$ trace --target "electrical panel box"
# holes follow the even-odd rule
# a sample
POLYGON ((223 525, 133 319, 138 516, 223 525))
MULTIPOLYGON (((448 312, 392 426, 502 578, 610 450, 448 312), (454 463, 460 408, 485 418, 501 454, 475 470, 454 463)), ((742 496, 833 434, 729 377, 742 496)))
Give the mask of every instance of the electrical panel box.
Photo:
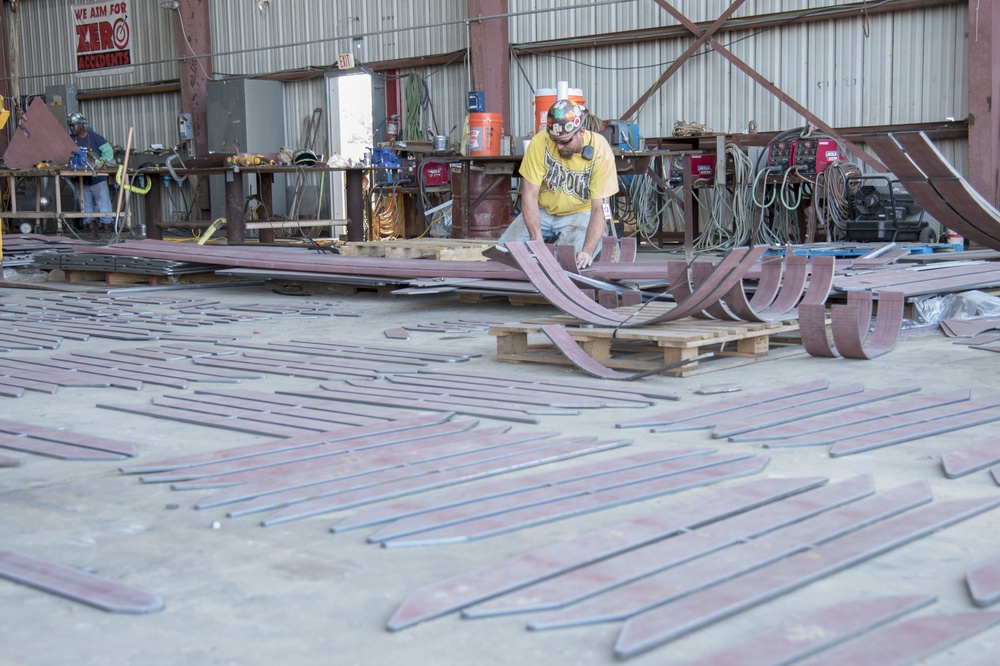
POLYGON ((468 91, 468 113, 481 113, 485 111, 485 100, 484 91, 468 91))
POLYGON ((192 117, 190 113, 180 113, 178 117, 178 136, 180 142, 191 141, 194 139, 194 134, 193 130, 192 117))
POLYGON ((716 166, 717 156, 713 154, 691 155, 691 176, 697 179, 715 180, 716 166))
MULTIPOLYGON (((209 81, 206 86, 207 108, 207 138, 210 152, 233 152, 257 154, 278 152, 286 143, 281 82, 246 79, 219 81, 209 81)), ((211 218, 227 217, 224 176, 210 176, 211 218)), ((276 174, 273 181, 271 210, 265 211, 267 215, 280 215, 286 212, 286 179, 284 174, 276 174)), ((243 170, 245 196, 257 194, 257 180, 251 177, 252 169, 243 170)))
POLYGON ((58 120, 64 125, 69 115, 79 111, 76 86, 71 85, 61 85, 57 86, 47 86, 45 90, 45 97, 46 103, 49 109, 58 120))

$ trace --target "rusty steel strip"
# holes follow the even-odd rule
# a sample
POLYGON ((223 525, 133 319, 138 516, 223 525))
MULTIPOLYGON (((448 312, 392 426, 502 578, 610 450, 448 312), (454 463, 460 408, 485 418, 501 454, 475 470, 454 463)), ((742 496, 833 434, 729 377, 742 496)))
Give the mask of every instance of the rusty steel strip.
POLYGON ((508 493, 497 497, 474 499, 449 507, 423 512, 419 515, 398 519, 368 537, 371 542, 396 541, 404 537, 422 539, 424 534, 458 525, 458 531, 469 529, 467 525, 461 525, 499 514, 561 501, 587 494, 604 492, 613 489, 663 479, 734 461, 732 455, 713 455, 705 451, 705 455, 687 456, 668 456, 647 457, 641 465, 632 464, 624 465, 620 460, 615 463, 606 463, 606 468, 600 472, 560 483, 553 483, 513 494, 508 493))
POLYGON ((346 413, 300 407, 273 405, 263 406, 252 401, 227 398, 224 403, 220 404, 218 397, 196 394, 192 395, 173 395, 157 396, 152 399, 152 405, 185 408, 196 412, 276 423, 320 431, 326 431, 339 426, 366 425, 384 422, 384 418, 368 417, 346 413))
POLYGON ((824 390, 830 386, 828 380, 815 380, 813 381, 712 402, 698 407, 689 407, 616 424, 616 428, 647 427, 660 426, 677 424, 703 417, 709 417, 742 408, 754 406, 778 400, 824 390))
POLYGON ((639 616, 675 602, 681 605, 700 594, 713 595, 713 586, 745 576, 751 578, 757 573, 780 568, 783 562, 826 542, 833 543, 867 526, 892 517, 933 501, 929 486, 924 482, 914 482, 887 492, 865 498, 772 531, 734 546, 627 583, 545 616, 528 626, 537 630, 561 628, 626 619, 639 616))
MULTIPOLYGON (((309 470, 290 478, 274 478, 245 483, 233 488, 222 490, 198 501, 198 507, 203 508, 244 501, 331 481, 334 477, 314 474, 309 470)), ((557 432, 537 432, 509 434, 505 428, 487 428, 473 433, 482 441, 463 441, 455 435, 447 438, 444 446, 435 446, 443 453, 450 451, 463 455, 497 447, 535 442, 534 448, 542 444, 546 446, 574 441, 583 442, 588 438, 573 437, 556 438, 557 432)), ((451 493, 435 493, 434 497, 447 497, 457 493, 463 497, 470 493, 485 492, 494 485, 519 487, 519 477, 509 481, 500 481, 491 485, 479 483, 461 487, 451 493)), ((391 459, 405 460, 419 456, 430 461, 431 456, 425 454, 426 445, 421 445, 418 451, 371 451, 370 456, 395 456, 391 459)), ((403 503, 428 501, 424 495, 408 498, 403 503)), ((543 476, 556 475, 557 480, 562 472, 546 472, 543 476)), ((435 458, 446 457, 430 452, 435 458)), ((385 508, 380 505, 376 510, 385 508)), ((485 457, 477 462, 484 462, 485 457)))
POLYGON ((652 401, 633 399, 612 399, 604 395, 589 395, 566 392, 558 394, 542 387, 532 388, 528 385, 518 386, 503 386, 487 383, 478 384, 419 375, 389 375, 384 378, 391 383, 436 388, 445 391, 455 390, 473 392, 484 397, 496 397, 504 399, 517 395, 522 401, 537 401, 552 404, 557 400, 571 400, 568 396, 572 395, 575 402, 572 406, 589 407, 640 408, 652 405, 652 401))
POLYGON ((807 405, 813 405, 864 392, 864 384, 856 383, 811 392, 730 410, 720 414, 688 419, 682 422, 669 425, 652 427, 651 432, 673 432, 698 429, 711 428, 734 421, 764 415, 780 415, 784 410, 807 405))
POLYGON ((370 388, 354 388, 347 390, 328 384, 323 384, 320 391, 298 390, 283 390, 278 393, 311 398, 324 398, 329 400, 383 406, 392 406, 399 409, 406 409, 447 412, 479 417, 485 417, 521 423, 536 424, 540 422, 538 415, 545 414, 557 414, 572 415, 579 414, 579 410, 567 410, 545 409, 533 410, 535 414, 527 414, 523 410, 509 409, 492 406, 460 404, 444 400, 432 400, 409 397, 398 391, 394 393, 370 388))
POLYGON ((590 356, 562 326, 556 325, 541 325, 540 330, 553 344, 558 351, 578 368, 589 375, 603 379, 611 380, 630 381, 652 375, 657 375, 672 369, 696 363, 714 356, 713 352, 704 353, 678 361, 665 364, 650 369, 632 373, 620 372, 606 366, 590 356))
POLYGON ((938 323, 945 334, 950 337, 975 337, 990 331, 1000 328, 1000 317, 994 317, 990 318, 983 318, 972 320, 963 320, 953 319, 943 320, 938 323))
POLYGON ((869 272, 860 275, 840 277, 835 280, 835 288, 845 291, 863 291, 891 287, 906 293, 917 293, 928 290, 926 285, 974 284, 989 283, 994 280, 997 269, 994 262, 956 262, 952 265, 939 265, 923 267, 910 267, 888 270, 869 272))
POLYGON ((171 420, 192 424, 276 437, 293 437, 311 432, 300 428, 249 420, 192 413, 183 409, 150 405, 108 404, 104 403, 96 405, 101 408, 146 416, 171 420))
MULTIPOLYGON (((855 599, 838 603, 792 619, 724 648, 687 662, 684 666, 773 666, 793 663, 934 603, 937 598, 933 595, 902 595, 855 599)), ((855 664, 849 660, 843 664, 855 664)))
POLYGON ((60 355, 56 355, 48 359, 35 359, 31 362, 41 366, 84 373, 101 377, 108 377, 112 386, 130 388, 134 390, 140 390, 143 384, 147 383, 182 389, 187 387, 187 379, 176 379, 147 372, 122 368, 109 368, 69 357, 60 355))
POLYGON ((903 664, 914 664, 953 645, 993 626, 1000 622, 1000 612, 970 612, 957 614, 924 616, 904 621, 872 632, 848 642, 803 663, 803 666, 840 666, 847 664, 854 666, 883 666, 890 663, 903 664))
POLYGON ((397 498, 488 478, 514 471, 586 455, 628 445, 631 440, 603 441, 593 437, 562 437, 553 439, 516 441, 493 450, 470 453, 457 464, 434 461, 417 468, 399 468, 355 479, 333 479, 302 487, 296 487, 246 500, 226 514, 232 518, 277 509, 281 510, 261 522, 265 526, 383 500, 397 498))
POLYGON ((303 432, 323 432, 340 426, 361 425, 378 422, 378 419, 361 419, 339 418, 335 415, 327 414, 314 415, 281 413, 274 411, 264 411, 258 408, 238 408, 234 405, 222 404, 205 399, 198 400, 183 396, 154 396, 151 400, 152 406, 184 410, 188 410, 194 413, 238 420, 243 420, 293 428, 303 432))
MULTIPOLYGON (((892 291, 879 291, 879 306, 876 317, 875 328, 870 340, 865 343, 869 319, 864 318, 864 313, 870 311, 870 306, 866 306, 864 302, 844 305, 836 304, 831 307, 832 332, 836 351, 845 358, 861 360, 870 360, 888 353, 894 348, 901 331, 905 300, 902 292, 892 291)), ((864 297, 870 302, 872 292, 859 292, 868 296, 864 297)))
POLYGON ((314 446, 320 444, 353 440, 383 433, 404 430, 442 423, 451 418, 452 414, 433 414, 400 419, 366 426, 343 427, 320 433, 312 433, 293 438, 282 439, 174 458, 157 462, 120 467, 122 474, 143 474, 177 470, 225 461, 236 460, 290 449, 314 446))
MULTIPOLYGON (((596 462, 589 462, 535 474, 522 474, 493 482, 482 482, 468 486, 460 486, 449 491, 437 492, 429 496, 418 496, 357 511, 334 525, 330 531, 337 533, 394 521, 399 521, 432 512, 448 509, 469 503, 521 493, 554 484, 560 484, 603 474, 609 471, 630 469, 650 464, 694 456, 716 453, 716 449, 682 449, 665 451, 647 451, 596 462)), ((377 534, 370 534, 367 541, 374 542, 381 540, 377 534)))
POLYGON ((518 435, 485 429, 482 434, 482 443, 475 441, 476 434, 452 434, 418 440, 414 438, 416 451, 399 453, 401 449, 341 454, 298 461, 173 484, 175 490, 223 489, 196 502, 195 508, 208 508, 225 504, 242 503, 229 513, 233 517, 290 505, 302 500, 404 480, 435 475, 511 458, 527 450, 535 451, 564 440, 543 440, 553 433, 533 433, 518 435), (350 460, 351 456, 358 456, 357 463, 350 460))
POLYGON ((921 133, 893 133, 892 137, 910 159, 927 177, 931 185, 938 193, 967 223, 993 239, 993 243, 986 246, 995 249, 1000 248, 1000 212, 971 186, 952 166, 944 157, 925 134, 921 133))
MULTIPOLYGON (((233 349, 233 353, 241 353, 244 357, 257 360, 285 362, 296 359, 303 365, 332 368, 344 373, 354 371, 358 373, 374 373, 380 375, 394 373, 414 373, 419 371, 417 367, 408 366, 390 365, 360 360, 354 361, 336 357, 310 356, 303 357, 302 353, 292 354, 282 354, 271 351, 256 351, 252 350, 237 352, 233 349)), ((389 364, 396 363, 389 360, 389 364)))
POLYGON ((1000 407, 1000 396, 991 398, 972 401, 968 399, 968 392, 961 390, 941 394, 942 399, 918 410, 904 410, 894 414, 886 414, 875 420, 859 420, 853 423, 844 422, 836 428, 826 428, 813 432, 801 434, 775 442, 764 443, 766 448, 778 448, 826 445, 858 437, 862 437, 900 428, 923 422, 1000 407))
POLYGON ((0 369, 0 381, 7 385, 43 393, 52 394, 56 393, 61 384, 47 381, 42 381, 40 377, 41 373, 36 373, 13 371, 4 369, 0 369))
POLYGON ((731 442, 765 441, 764 446, 780 446, 781 442, 776 440, 785 440, 877 420, 882 418, 921 411, 925 409, 970 400, 972 391, 961 389, 949 392, 916 397, 912 399, 883 403, 845 413, 836 413, 808 418, 801 421, 763 428, 746 433, 728 437, 731 442))
POLYGON ((839 457, 867 451, 966 428, 993 422, 1000 420, 1000 407, 986 409, 908 425, 889 431, 884 431, 875 434, 837 441, 829 450, 830 457, 839 457))
POLYGON ((25 393, 25 389, 23 387, 10 384, 5 384, 1 378, 0 380, 0 396, 18 398, 23 397, 25 393))
POLYGON ((14 457, 3 454, 0 454, 0 467, 16 467, 22 465, 23 461, 19 458, 14 457))
POLYGON ((0 418, 0 432, 43 440, 117 454, 127 457, 133 457, 138 454, 134 443, 104 437, 71 432, 66 430, 18 422, 0 418))
POLYGON ((464 483, 514 471, 591 454, 627 445, 631 440, 607 441, 595 441, 591 438, 568 438, 563 444, 544 446, 499 460, 411 478, 402 479, 364 488, 342 492, 329 496, 311 497, 306 495, 301 502, 277 511, 268 518, 261 521, 261 525, 269 526, 380 501, 399 498, 405 495, 436 489, 459 483, 464 483))
MULTIPOLYGON (((539 414, 572 415, 579 414, 580 404, 571 407, 560 403, 549 405, 544 402, 538 402, 508 398, 502 399, 480 397, 475 391, 445 391, 428 387, 409 386, 405 387, 396 386, 386 383, 348 379, 342 384, 370 395, 375 395, 389 399, 401 398, 408 401, 420 401, 425 400, 438 404, 451 403, 460 408, 492 408, 522 412, 526 414, 539 414)), ((321 387, 340 391, 340 387, 322 383, 321 387)))
POLYGON ((561 608, 654 573, 707 555, 871 495, 875 492, 874 481, 869 475, 860 475, 847 480, 799 494, 669 539, 664 539, 588 565, 463 610, 463 617, 474 618, 561 608))
POLYGON ((411 593, 400 605, 387 622, 387 630, 397 631, 550 578, 621 553, 696 529, 817 487, 827 481, 823 477, 787 478, 761 478, 668 505, 648 514, 560 541, 450 578, 425 585, 411 593))
MULTIPOLYGON (((217 382, 238 383, 244 379, 255 379, 264 378, 258 373, 250 373, 240 374, 192 368, 186 365, 182 367, 175 363, 137 359, 133 360, 118 354, 111 354, 83 351, 85 352, 74 352, 68 355, 53 355, 51 359, 77 363, 88 366, 93 365, 112 370, 118 369, 133 372, 154 372, 159 376, 198 382, 217 382)), ((202 359, 190 359, 195 362, 202 359)))
POLYGON ((541 379, 530 379, 492 373, 456 372, 422 369, 417 372, 423 376, 441 377, 469 383, 505 386, 527 386, 553 392, 564 392, 582 395, 598 395, 618 399, 653 399, 678 400, 679 396, 674 392, 663 390, 650 385, 625 386, 621 385, 609 386, 605 384, 596 385, 588 381, 579 381, 561 378, 557 381, 549 381, 541 379))
MULTIPOLYGON (((450 397, 475 400, 471 404, 486 404, 482 401, 498 403, 508 407, 528 410, 535 406, 544 406, 568 409, 586 409, 604 407, 602 401, 594 398, 561 396, 524 392, 495 392, 465 388, 436 386, 431 384, 425 384, 418 378, 412 376, 405 378, 403 382, 387 381, 391 384, 404 383, 405 387, 393 386, 392 390, 401 390, 407 395, 417 396, 450 397)), ((365 387, 374 383, 354 380, 347 380, 345 385, 365 387)))
POLYGON ((955 209, 949 200, 942 197, 924 172, 900 146, 897 137, 891 134, 887 136, 873 135, 865 138, 865 142, 899 180, 918 204, 944 226, 957 232, 976 243, 996 249, 997 242, 988 227, 982 229, 955 209))
POLYGON ((995 437, 946 453, 940 457, 945 476, 949 478, 958 478, 1000 463, 1000 438, 995 437))
POLYGON ((976 566, 966 572, 966 582, 973 602, 976 606, 983 607, 992 605, 1000 601, 1000 558, 996 558, 976 566))
POLYGON ((204 483, 191 483, 188 488, 204 488, 237 483, 283 474, 291 474, 326 466, 332 457, 356 453, 362 461, 366 455, 359 452, 385 447, 460 434, 460 441, 469 437, 469 433, 479 422, 473 421, 454 421, 381 433, 346 441, 327 442, 311 446, 280 450, 238 459, 204 464, 194 467, 143 475, 139 479, 145 483, 178 483, 211 480, 204 483))
POLYGON ((164 603, 160 595, 113 580, 64 565, 40 559, 12 551, 0 551, 0 577, 103 610, 118 613, 143 614, 163 610, 164 603))
POLYGON ((514 531, 607 509, 759 473, 766 467, 770 458, 748 455, 731 455, 732 461, 678 475, 646 481, 607 490, 575 496, 540 505, 525 507, 401 538, 383 542, 384 547, 406 547, 465 542, 492 537, 514 531))
POLYGON ((992 509, 1000 503, 999 499, 970 499, 935 503, 874 524, 751 573, 641 614, 627 621, 620 632, 615 645, 615 654, 620 657, 629 657, 663 644, 746 609, 868 560, 934 532, 992 509))
POLYGON ((322 399, 311 399, 289 395, 237 389, 213 389, 201 388, 194 391, 195 396, 215 396, 237 402, 245 401, 244 407, 249 408, 253 406, 259 410, 281 412, 289 408, 301 408, 329 414, 338 418, 352 418, 352 424, 362 425, 367 422, 377 423, 387 421, 396 421, 400 419, 400 413, 392 408, 373 405, 360 405, 356 404, 344 405, 322 399))
POLYGON ((797 405, 777 411, 754 415, 736 420, 728 420, 715 426, 712 433, 712 438, 724 438, 742 434, 764 428, 802 420, 809 417, 835 412, 849 408, 920 391, 920 387, 901 387, 897 388, 864 391, 815 403, 797 405))
POLYGON ((93 461, 116 460, 122 460, 130 457, 124 454, 84 447, 27 436, 0 434, 0 448, 64 460, 93 461))
POLYGON ((265 373, 285 374, 296 376, 320 378, 358 377, 373 379, 377 378, 381 375, 372 369, 360 369, 345 367, 339 367, 335 364, 317 363, 299 358, 287 357, 283 359, 271 356, 244 354, 239 358, 234 357, 218 358, 195 358, 190 360, 197 365, 206 365, 218 367, 231 367, 235 369, 240 369, 244 367, 251 371, 259 371, 265 373))
POLYGON ((798 309, 798 318, 800 337, 804 348, 808 354, 814 357, 831 358, 840 357, 834 348, 827 331, 827 316, 825 307, 820 304, 803 304, 798 309))
POLYGON ((0 358, 0 368, 4 374, 9 373, 14 376, 25 377, 66 387, 108 387, 115 385, 120 388, 132 388, 136 390, 142 387, 140 382, 129 382, 127 386, 113 384, 111 380, 86 371, 67 368, 63 365, 42 359, 34 359, 12 358, 0 358))

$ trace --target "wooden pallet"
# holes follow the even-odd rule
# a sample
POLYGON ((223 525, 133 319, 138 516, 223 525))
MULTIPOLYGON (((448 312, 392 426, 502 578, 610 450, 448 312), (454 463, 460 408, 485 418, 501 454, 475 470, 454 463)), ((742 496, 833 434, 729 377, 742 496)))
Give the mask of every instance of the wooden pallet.
MULTIPOLYGON (((543 324, 560 324, 566 327, 571 336, 591 357, 610 368, 635 371, 649 370, 708 352, 715 352, 715 357, 665 372, 668 376, 682 377, 806 353, 801 346, 779 343, 778 338, 794 337, 799 327, 795 321, 761 323, 724 321, 687 318, 657 325, 618 329, 581 326, 579 321, 570 317, 558 316, 490 327, 489 333, 497 338, 497 361, 502 362, 531 362, 569 365, 569 361, 539 332, 543 324), (537 340, 528 339, 537 333, 537 340)), ((650 317, 674 305, 648 304, 642 311, 642 317, 650 317)), ((619 308, 617 312, 634 313, 640 308, 619 308)))
POLYGON ((497 241, 486 239, 453 239, 419 238, 364 242, 349 242, 338 248, 342 256, 360 256, 408 259, 425 258, 443 260, 486 261, 486 257, 482 256, 482 252, 494 246, 497 241))

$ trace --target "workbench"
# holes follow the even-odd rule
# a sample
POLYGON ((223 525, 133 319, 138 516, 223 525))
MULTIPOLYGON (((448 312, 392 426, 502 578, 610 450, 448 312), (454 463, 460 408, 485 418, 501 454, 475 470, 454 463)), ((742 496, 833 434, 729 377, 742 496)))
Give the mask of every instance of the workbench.
MULTIPOLYGON (((70 220, 98 217, 102 215, 96 213, 79 211, 79 195, 82 185, 82 179, 88 176, 103 175, 113 178, 117 171, 116 167, 95 170, 87 169, 82 170, 62 168, 45 168, 25 170, 0 169, 0 177, 6 178, 11 210, 2 212, 3 219, 16 220, 54 221, 56 235, 63 235, 63 226, 70 220), (18 178, 28 178, 36 180, 35 191, 35 210, 18 210, 16 182, 18 178), (59 180, 64 178, 73 181, 78 204, 73 210, 64 210, 62 198, 60 194, 59 180), (45 187, 44 179, 55 179, 51 204, 55 205, 51 208, 42 205, 42 194, 45 187)), ((131 222, 127 212, 123 210, 122 217, 125 222, 124 227, 128 228, 131 222)), ((112 195, 112 211, 109 216, 114 216, 115 199, 112 195)))

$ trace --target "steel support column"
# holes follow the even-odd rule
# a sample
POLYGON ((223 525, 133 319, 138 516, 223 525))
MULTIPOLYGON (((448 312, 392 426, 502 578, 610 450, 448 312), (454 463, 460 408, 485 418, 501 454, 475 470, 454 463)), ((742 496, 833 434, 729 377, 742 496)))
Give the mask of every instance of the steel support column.
POLYGON ((469 50, 472 68, 472 89, 484 91, 486 111, 503 113, 503 131, 509 134, 510 112, 510 57, 509 53, 508 4, 507 0, 467 0, 469 24, 469 50))
POLYGON ((969 153, 968 180, 972 186, 995 207, 1000 207, 1000 123, 997 112, 992 109, 993 103, 1000 103, 1000 3, 992 0, 969 1, 968 54, 969 153))
POLYGON ((208 0, 178 0, 178 8, 174 14, 174 30, 177 52, 179 59, 178 67, 181 86, 182 111, 191 114, 194 137, 192 146, 194 155, 204 155, 208 153, 206 84, 212 74, 210 19, 208 0), (191 56, 203 56, 197 58, 191 56))

